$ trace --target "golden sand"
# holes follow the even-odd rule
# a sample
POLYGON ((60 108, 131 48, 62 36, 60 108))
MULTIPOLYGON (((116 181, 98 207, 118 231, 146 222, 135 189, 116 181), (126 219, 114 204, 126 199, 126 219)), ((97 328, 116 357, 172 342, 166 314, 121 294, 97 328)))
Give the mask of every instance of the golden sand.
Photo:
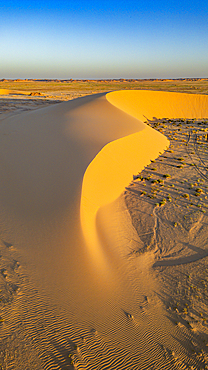
POLYGON ((93 95, 6 118, 1 121, 0 132, 1 162, 0 200, 1 266, 2 311, 1 316, 2 343, 1 362, 4 368, 13 367, 17 369, 69 369, 73 368, 90 370, 105 369, 187 369, 189 365, 197 367, 201 361, 195 354, 190 358, 192 333, 183 321, 183 329, 174 323, 161 296, 162 282, 158 283, 157 272, 153 267, 156 260, 154 250, 131 257, 132 246, 140 245, 142 234, 138 235, 132 223, 136 224, 141 213, 141 224, 145 225, 147 234, 156 233, 159 222, 154 211, 151 215, 147 206, 130 205, 135 212, 131 219, 122 194, 135 175, 167 148, 169 142, 167 138, 143 123, 153 117, 208 117, 208 96, 146 91, 120 91, 107 94, 93 95))
POLYGON ((118 91, 107 94, 107 100, 120 109, 142 121, 146 121, 146 119, 153 119, 153 117, 160 118, 199 118, 208 117, 208 96, 206 95, 165 92, 142 90, 138 91, 132 90, 127 91, 118 91))
POLYGON ((147 126, 144 127, 141 122, 138 122, 138 128, 139 132, 114 141, 108 144, 100 151, 87 168, 83 180, 81 200, 81 220, 82 228, 87 244, 92 251, 92 258, 95 258, 100 250, 96 227, 96 217, 98 210, 102 207, 111 203, 117 199, 127 185, 131 182, 133 174, 143 169, 145 165, 149 164, 151 159, 155 159, 158 155, 158 153, 168 147, 168 141, 164 136, 147 126))

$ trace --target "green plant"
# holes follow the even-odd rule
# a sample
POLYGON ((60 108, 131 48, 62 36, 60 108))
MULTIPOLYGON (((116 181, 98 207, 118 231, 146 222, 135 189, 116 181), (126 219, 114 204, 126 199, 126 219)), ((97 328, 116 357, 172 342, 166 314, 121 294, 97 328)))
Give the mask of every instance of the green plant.
POLYGON ((166 199, 164 197, 163 199, 160 203, 160 206, 162 206, 166 204, 166 199))

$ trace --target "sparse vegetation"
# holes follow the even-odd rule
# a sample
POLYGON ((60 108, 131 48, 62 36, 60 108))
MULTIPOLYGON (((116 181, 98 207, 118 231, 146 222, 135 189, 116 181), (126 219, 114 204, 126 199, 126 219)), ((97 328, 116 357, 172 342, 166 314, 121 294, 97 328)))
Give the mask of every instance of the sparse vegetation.
MULTIPOLYGON (((142 173, 134 177, 139 188, 142 184, 146 187, 146 191, 141 190, 142 201, 153 203, 155 207, 169 207, 173 205, 176 207, 181 207, 185 210, 194 209, 204 215, 208 209, 207 191, 208 187, 205 181, 208 165, 207 159, 208 149, 208 144, 204 137, 205 147, 202 148, 200 142, 195 140, 195 135, 199 135, 198 121, 179 119, 172 120, 168 119, 148 121, 149 125, 158 130, 162 130, 165 136, 173 133, 170 146, 161 156, 156 159, 151 161, 150 165, 145 168, 142 173), (190 181, 186 180, 186 175, 183 171, 189 171, 193 171, 193 175, 188 174, 190 181), (186 136, 186 145, 183 144, 182 137, 186 136), (170 172, 164 173, 166 167, 170 172), (158 164, 153 168, 152 163, 158 164), (204 171, 204 178, 201 171, 204 171), (192 136, 188 133, 190 132, 192 136)), ((184 221, 189 223, 194 222, 192 218, 188 219, 185 214, 184 221)), ((173 222, 173 227, 177 227, 179 223, 173 222)), ((207 120, 206 125, 208 126, 207 120)))
MULTIPOLYGON (((34 92, 39 92, 44 94, 46 90, 51 94, 53 92, 65 92, 68 94, 80 92, 85 94, 90 93, 94 93, 124 89, 143 89, 183 92, 206 94, 208 94, 208 79, 200 79, 193 81, 193 79, 186 79, 184 80, 180 79, 172 81, 170 80, 138 80, 134 79, 128 80, 124 79, 106 80, 69 80, 4 80, 0 81, 0 89, 7 89, 15 91, 34 92)), ((190 120, 180 120, 180 124, 184 123, 189 124, 194 122, 190 120)), ((169 119, 162 119, 161 123, 165 124, 169 123, 169 119)))

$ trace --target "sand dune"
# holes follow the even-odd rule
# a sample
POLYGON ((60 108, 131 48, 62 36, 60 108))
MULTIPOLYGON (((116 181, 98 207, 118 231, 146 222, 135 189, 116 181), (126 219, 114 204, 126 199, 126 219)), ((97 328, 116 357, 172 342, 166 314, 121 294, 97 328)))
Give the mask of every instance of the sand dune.
POLYGON ((17 369, 66 369, 70 368, 87 369, 177 369, 188 361, 187 345, 181 344, 187 340, 187 333, 179 330, 169 319, 159 295, 159 289, 152 267, 155 261, 153 253, 144 254, 138 259, 128 258, 132 245, 139 241, 123 198, 122 193, 133 177, 168 147, 169 143, 166 137, 143 123, 146 119, 168 117, 208 117, 207 96, 145 91, 120 91, 107 94, 93 95, 4 119, 0 126, 1 153, 0 212, 1 252, 3 260, 2 276, 4 300, 2 306, 2 357, 3 369, 12 364, 17 369), (10 355, 5 356, 8 347, 10 355))
POLYGON ((130 90, 128 91, 120 91, 109 93, 107 96, 108 101, 110 102, 120 109, 142 121, 146 121, 146 119, 161 118, 167 117, 168 118, 208 118, 208 113, 207 106, 208 100, 207 95, 194 94, 194 95, 183 93, 175 93, 169 92, 141 90, 141 91, 130 90))

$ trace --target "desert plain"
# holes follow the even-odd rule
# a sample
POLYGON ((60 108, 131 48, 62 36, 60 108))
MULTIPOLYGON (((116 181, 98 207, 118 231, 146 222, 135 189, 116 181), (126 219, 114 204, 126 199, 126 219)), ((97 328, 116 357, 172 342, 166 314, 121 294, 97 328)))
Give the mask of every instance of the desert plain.
POLYGON ((172 80, 54 81, 0 81, 0 150, 1 154, 0 215, 0 369, 133 369, 208 369, 208 299, 207 295, 208 249, 207 243, 208 221, 208 79, 203 79, 172 80))

